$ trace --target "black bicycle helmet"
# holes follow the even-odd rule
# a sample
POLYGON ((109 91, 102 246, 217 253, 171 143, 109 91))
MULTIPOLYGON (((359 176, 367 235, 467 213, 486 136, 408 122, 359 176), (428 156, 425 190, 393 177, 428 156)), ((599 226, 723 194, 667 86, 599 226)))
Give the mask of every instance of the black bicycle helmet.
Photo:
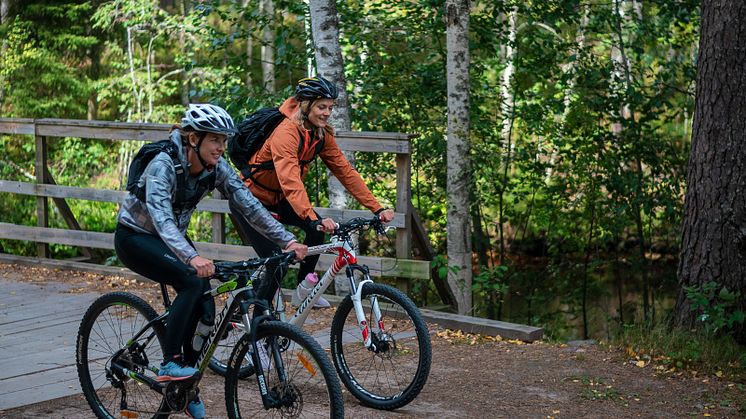
POLYGON ((338 95, 338 90, 335 84, 320 76, 313 77, 309 77, 299 80, 295 92, 295 97, 299 100, 314 100, 323 98, 326 99, 337 99, 338 95))
POLYGON ((182 127, 191 126, 195 131, 207 132, 225 135, 229 137, 236 133, 234 122, 230 115, 221 107, 209 104, 190 104, 185 112, 185 116, 182 120, 182 127))

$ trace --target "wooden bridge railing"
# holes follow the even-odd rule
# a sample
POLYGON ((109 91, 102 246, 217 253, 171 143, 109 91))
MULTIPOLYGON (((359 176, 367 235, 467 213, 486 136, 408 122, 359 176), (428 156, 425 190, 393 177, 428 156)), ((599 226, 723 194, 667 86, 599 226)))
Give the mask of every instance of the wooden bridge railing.
MULTIPOLYGON (((0 179, 0 192, 37 196, 37 227, 0 223, 0 239, 27 240, 36 242, 38 257, 50 257, 48 243, 56 243, 80 247, 84 256, 91 257, 90 248, 113 249, 113 233, 83 231, 65 200, 69 198, 105 202, 121 202, 127 192, 120 191, 58 185, 47 167, 47 144, 55 138, 68 137, 122 141, 134 140, 151 141, 165 139, 171 125, 157 124, 53 119, 28 119, 0 118, 0 134, 20 134, 33 136, 36 148, 35 169, 36 183, 0 179), (52 199, 70 229, 49 228, 49 207, 48 198, 52 199)), ((411 163, 410 140, 413 136, 408 134, 373 132, 339 132, 336 139, 344 151, 395 153, 396 171, 396 189, 395 218, 391 225, 397 228, 396 245, 396 258, 361 257, 361 261, 369 265, 373 274, 409 279, 430 279, 429 261, 411 260, 413 242, 428 256, 432 251, 425 231, 411 205, 411 163)), ((225 215, 230 213, 226 199, 207 198, 198 205, 198 210, 212 212, 212 242, 195 242, 199 251, 207 257, 224 260, 238 260, 255 255, 245 247, 225 244, 225 215)), ((358 216, 368 216, 370 212, 347 209, 316 208, 320 215, 345 220, 358 216)), ((436 280, 436 286, 444 302, 450 300, 445 285, 436 280)), ((322 255, 318 269, 325 269, 334 259, 329 255, 322 255)))

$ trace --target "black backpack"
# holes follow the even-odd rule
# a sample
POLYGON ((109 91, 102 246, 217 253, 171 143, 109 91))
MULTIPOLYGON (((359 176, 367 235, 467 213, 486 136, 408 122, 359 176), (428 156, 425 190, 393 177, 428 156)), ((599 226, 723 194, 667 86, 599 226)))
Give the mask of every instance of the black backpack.
POLYGON ((194 207, 199 201, 205 189, 210 190, 214 189, 214 185, 216 176, 214 171, 201 182, 196 192, 188 202, 185 198, 186 193, 185 182, 186 174, 178 155, 178 147, 169 139, 159 141, 145 144, 140 149, 135 156, 130 164, 127 182, 126 190, 130 192, 137 197, 140 201, 145 202, 146 194, 145 187, 138 186, 139 179, 150 161, 163 151, 171 157, 176 173, 176 201, 173 208, 181 209, 194 207))
MULTIPOLYGON (((251 114, 237 125, 237 134, 228 142, 227 152, 231 161, 240 172, 244 179, 251 178, 256 171, 264 169, 272 169, 274 166, 272 161, 249 165, 249 160, 261 147, 285 117, 277 108, 263 108, 251 114)), ((317 145, 314 152, 314 157, 319 154, 324 145, 323 139, 317 145)), ((298 150, 300 156, 302 150, 303 143, 299 141, 298 150)), ((311 163, 312 159, 308 161, 301 161, 301 166, 311 163)))

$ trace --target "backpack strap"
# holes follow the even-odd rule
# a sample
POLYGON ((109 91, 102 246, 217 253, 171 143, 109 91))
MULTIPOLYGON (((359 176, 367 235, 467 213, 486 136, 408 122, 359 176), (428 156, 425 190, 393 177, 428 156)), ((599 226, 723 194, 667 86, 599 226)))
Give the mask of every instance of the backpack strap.
POLYGON ((176 203, 179 204, 179 209, 185 208, 185 196, 186 192, 185 188, 186 180, 186 175, 185 170, 178 155, 178 148, 171 143, 164 149, 171 158, 176 175, 176 203))

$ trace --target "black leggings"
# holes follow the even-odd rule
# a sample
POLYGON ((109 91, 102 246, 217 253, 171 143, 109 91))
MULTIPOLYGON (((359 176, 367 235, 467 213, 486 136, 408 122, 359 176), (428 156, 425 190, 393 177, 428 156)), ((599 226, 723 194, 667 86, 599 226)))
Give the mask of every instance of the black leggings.
MULTIPOLYGON (((311 226, 309 222, 300 218, 286 199, 282 199, 276 206, 265 206, 268 210, 276 213, 279 217, 279 221, 284 224, 299 227, 305 232, 304 245, 313 246, 324 243, 325 233, 317 230, 311 226)), ((232 213, 237 215, 232 218, 236 223, 236 227, 246 237, 250 237, 251 243, 243 243, 252 247, 260 257, 267 257, 281 251, 281 248, 252 228, 234 207, 231 207, 232 213)), ((276 265, 267 267, 268 272, 274 272, 273 276, 267 275, 262 283, 255 287, 258 297, 266 300, 271 301, 285 274, 285 270, 279 270, 276 265)), ((313 255, 305 258, 300 264, 297 277, 297 283, 301 282, 307 274, 314 271, 320 255, 313 255)))
POLYGON ((207 316, 214 316, 214 302, 212 298, 202 299, 202 293, 210 289, 209 281, 188 270, 189 266, 178 259, 159 236, 139 232, 118 223, 115 233, 115 248, 117 255, 123 264, 133 271, 157 282, 170 285, 176 290, 177 294, 170 308, 170 312, 166 328, 164 347, 164 359, 168 360, 182 354, 181 346, 184 346, 184 358, 188 365, 193 365, 198 354, 190 345, 198 321, 203 312, 207 312, 207 316))

